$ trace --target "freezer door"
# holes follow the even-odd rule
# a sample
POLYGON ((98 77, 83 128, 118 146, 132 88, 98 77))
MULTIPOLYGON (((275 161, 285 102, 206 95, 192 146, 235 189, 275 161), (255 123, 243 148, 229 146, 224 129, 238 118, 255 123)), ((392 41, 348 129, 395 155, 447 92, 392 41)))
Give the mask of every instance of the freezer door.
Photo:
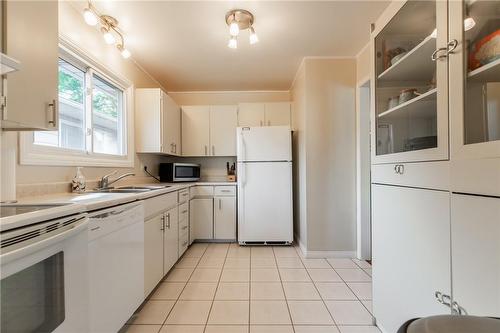
POLYGON ((293 242, 292 195, 292 162, 257 162, 255 163, 238 163, 238 241, 243 242, 260 241, 258 242, 272 241, 293 242))
POLYGON ((237 160, 242 162, 247 161, 292 161, 291 144, 291 131, 289 126, 268 126, 266 127, 241 127, 237 128, 237 160))

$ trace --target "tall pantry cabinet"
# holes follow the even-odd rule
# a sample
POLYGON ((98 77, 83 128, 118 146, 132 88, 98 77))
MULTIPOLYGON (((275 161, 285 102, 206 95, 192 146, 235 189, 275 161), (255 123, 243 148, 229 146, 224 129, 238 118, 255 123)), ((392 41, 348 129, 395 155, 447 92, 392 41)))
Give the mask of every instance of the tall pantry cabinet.
POLYGON ((500 56, 490 42, 500 35, 500 3, 496 1, 429 1, 409 0, 392 2, 376 23, 372 35, 372 217, 373 239, 373 309, 377 324, 385 332, 394 332, 406 321, 413 318, 445 313, 465 313, 500 317, 500 56), (485 283, 477 283, 477 276, 487 276, 485 283))

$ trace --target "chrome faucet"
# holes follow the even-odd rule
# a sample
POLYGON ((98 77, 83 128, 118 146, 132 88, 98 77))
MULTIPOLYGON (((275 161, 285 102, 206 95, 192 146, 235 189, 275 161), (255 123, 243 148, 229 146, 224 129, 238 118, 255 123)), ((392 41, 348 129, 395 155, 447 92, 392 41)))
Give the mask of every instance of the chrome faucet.
POLYGON ((115 175, 118 171, 119 170, 115 170, 115 171, 103 176, 100 180, 98 184, 98 189, 103 189, 107 188, 112 184, 119 180, 124 178, 128 176, 135 176, 135 173, 128 173, 121 175, 114 179, 110 181, 109 178, 111 176, 115 175))

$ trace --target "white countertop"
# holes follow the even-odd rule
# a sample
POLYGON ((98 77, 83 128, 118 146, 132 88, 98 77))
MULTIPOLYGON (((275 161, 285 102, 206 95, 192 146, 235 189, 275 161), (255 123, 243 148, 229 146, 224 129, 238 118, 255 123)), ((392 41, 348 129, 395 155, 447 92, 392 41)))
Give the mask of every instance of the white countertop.
MULTIPOLYGON (((142 185, 161 185, 170 186, 164 188, 145 192, 133 193, 108 193, 90 192, 78 194, 79 193, 60 193, 41 196, 23 198, 17 204, 69 204, 49 209, 18 215, 0 218, 0 227, 2 231, 56 218, 73 214, 84 211, 93 211, 126 203, 138 200, 143 200, 152 197, 199 185, 216 186, 236 186, 236 182, 192 182, 188 183, 152 183, 142 185)), ((139 184, 133 184, 133 186, 142 186, 139 184)))

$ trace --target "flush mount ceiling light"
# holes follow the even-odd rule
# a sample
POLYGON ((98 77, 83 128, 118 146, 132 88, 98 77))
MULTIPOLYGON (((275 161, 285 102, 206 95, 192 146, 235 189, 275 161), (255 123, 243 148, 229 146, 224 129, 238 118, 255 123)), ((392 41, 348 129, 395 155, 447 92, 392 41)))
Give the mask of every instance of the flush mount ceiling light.
POLYGON ((237 49, 237 38, 240 32, 240 31, 248 29, 250 32, 249 40, 250 44, 254 44, 259 41, 258 37, 253 27, 254 19, 253 14, 246 10, 240 9, 235 9, 226 13, 225 19, 229 29, 230 38, 228 43, 228 47, 233 49, 237 49))
POLYGON ((125 47, 124 39, 123 35, 118 26, 119 23, 117 19, 113 17, 108 15, 104 15, 100 14, 89 0, 87 3, 87 8, 84 9, 83 16, 85 21, 88 25, 95 26, 99 23, 100 25, 100 30, 106 43, 110 45, 114 43, 116 47, 120 52, 123 58, 128 59, 132 54, 125 47), (118 42, 116 41, 118 36, 118 42))

